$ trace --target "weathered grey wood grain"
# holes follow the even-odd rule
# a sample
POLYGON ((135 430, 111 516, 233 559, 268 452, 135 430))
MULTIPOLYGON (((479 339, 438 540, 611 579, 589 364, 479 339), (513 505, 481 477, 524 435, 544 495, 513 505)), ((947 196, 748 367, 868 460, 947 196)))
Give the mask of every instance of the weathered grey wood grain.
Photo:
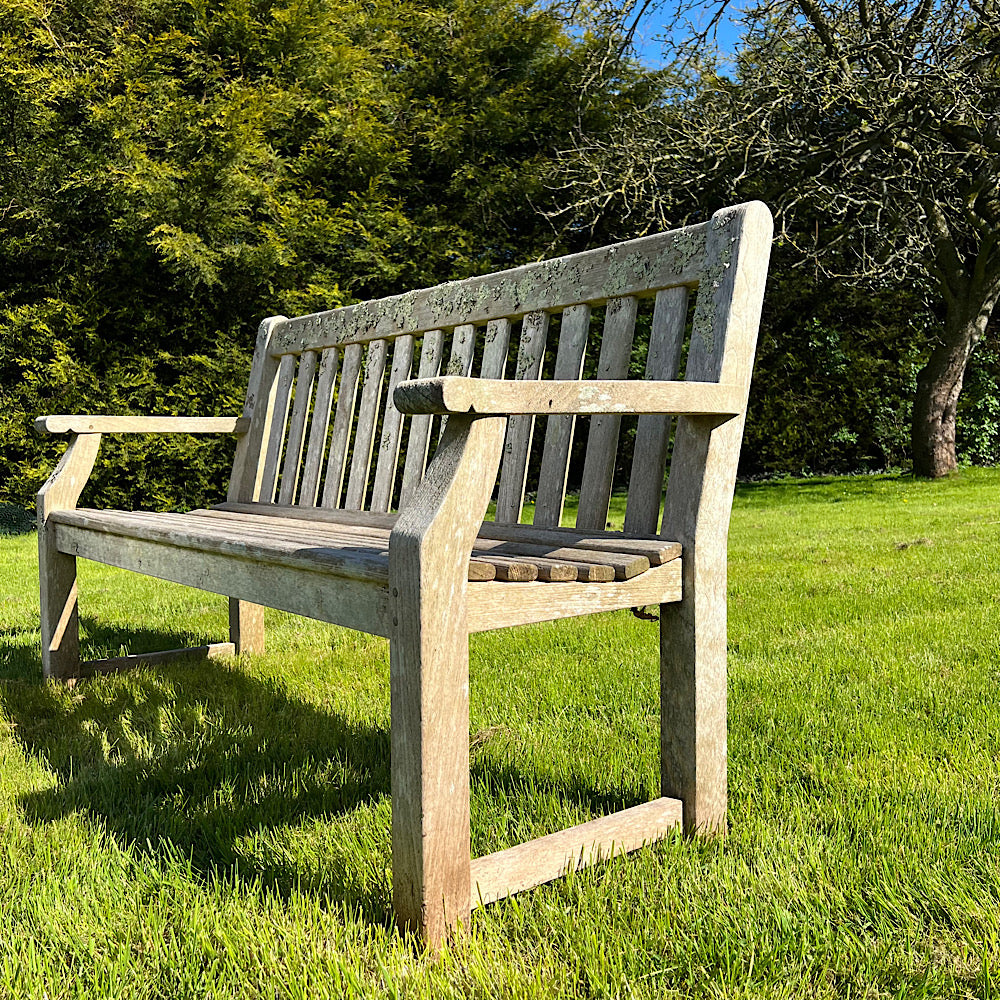
MULTIPOLYGON (((411 418, 409 429, 409 435, 400 494, 400 509, 407 504, 424 473, 428 453, 432 417, 428 415, 418 415, 411 418)), ((424 335, 421 346, 418 376, 421 379, 436 377, 440 370, 443 354, 443 344, 444 334, 442 330, 431 330, 424 335)))
MULTIPOLYGON (((661 787, 664 795, 684 800, 684 826, 689 830, 721 830, 725 826, 727 793, 726 760, 726 543, 743 422, 743 416, 719 425, 706 418, 678 417, 661 533, 683 544, 683 601, 661 606, 661 787)), ((685 376, 742 385, 748 393, 771 238, 771 216, 763 205, 755 204, 715 213, 710 226, 685 376)))
MULTIPOLYGON (((589 429, 576 526, 586 530, 603 529, 606 525, 611 493, 620 426, 620 417, 616 414, 599 414, 592 418, 589 429)), ((597 373, 599 379, 617 380, 626 378, 631 351, 638 302, 632 295, 608 301, 597 373)))
POLYGON ((295 377, 297 357, 285 354, 280 360, 278 370, 274 400, 272 406, 272 421, 266 447, 260 487, 260 498, 266 501, 274 500, 278 471, 283 449, 290 399, 295 377))
MULTIPOLYGON (((466 377, 470 375, 472 368, 476 343, 476 327, 472 324, 461 324, 454 329, 450 354, 445 371, 446 376, 455 377, 466 377)), ((447 417, 443 417, 440 422, 439 439, 443 436, 447 421, 447 417)))
POLYGON ((389 633, 388 592, 384 584, 344 577, 333 587, 326 571, 309 572, 302 568, 273 564, 261 565, 250 559, 215 552, 195 551, 171 544, 142 539, 118 537, 96 530, 60 525, 57 529, 60 549, 70 555, 89 559, 215 593, 233 596, 250 605, 262 605, 386 637, 389 633))
POLYGON ((661 798, 473 860, 471 867, 472 895, 473 905, 484 905, 555 879, 565 874, 634 850, 669 835, 681 824, 682 806, 680 800, 661 798))
POLYGON ((504 419, 457 417, 450 419, 443 440, 411 502, 401 512, 390 538, 390 581, 393 621, 390 657, 393 901, 398 919, 415 928, 432 948, 440 947, 450 927, 469 918, 470 905, 468 642, 465 611, 467 591, 466 568, 478 526, 484 517, 501 455, 504 419))
MULTIPOLYGON (((383 553, 387 551, 392 523, 382 527, 360 524, 344 524, 274 518, 255 513, 250 515, 234 512, 210 509, 192 511, 190 516, 208 518, 215 522, 227 523, 233 536, 239 538, 255 537, 266 540, 276 538, 303 546, 321 545, 359 547, 383 553)), ((468 569, 468 580, 473 581, 489 581, 498 577, 486 546, 483 551, 474 553, 468 569)), ((530 561, 520 560, 525 566, 524 572, 528 574, 530 561)), ((534 574, 523 578, 536 578, 534 574)))
POLYGON ((610 414, 614 415, 664 413, 728 417, 738 415, 742 406, 742 388, 738 385, 696 381, 668 381, 660 382, 605 380, 520 382, 471 378, 441 377, 433 379, 406 382, 399 385, 394 394, 398 406, 406 412, 427 413, 474 413, 482 415, 523 414, 610 414))
POLYGON ((359 510, 364 509, 376 426, 380 405, 384 373, 389 343, 383 339, 369 343, 366 359, 364 381, 353 445, 349 478, 344 506, 349 509, 359 510))
POLYGON ((345 348, 341 370, 341 375, 322 499, 322 506, 328 508, 339 507, 346 467, 348 446, 353 423, 357 388, 363 355, 363 347, 357 343, 345 348))
POLYGON ((300 505, 313 506, 318 502, 319 485, 331 414, 333 394, 338 366, 339 352, 335 349, 327 349, 320 354, 319 375, 316 381, 316 392, 303 471, 298 500, 300 505))
POLYGON ((264 609, 263 605, 253 604, 230 597, 228 603, 228 613, 230 641, 237 655, 250 654, 263 654, 265 650, 264 609))
MULTIPOLYGON (((540 526, 556 526, 560 523, 565 495, 570 453, 572 443, 575 417, 571 415, 553 415, 548 418, 541 462, 533 523, 540 526)), ((568 307, 562 315, 554 372, 554 380, 579 380, 582 375, 585 352, 589 333, 591 311, 588 304, 568 307)))
POLYGON ((393 394, 396 386, 409 377, 411 367, 414 341, 409 335, 398 337, 394 343, 393 358, 386 403, 370 508, 374 512, 384 512, 388 510, 392 499, 399 456, 402 415, 393 402, 393 394))
POLYGON ((261 499, 261 484, 267 442, 270 440, 278 387, 277 382, 279 362, 271 353, 271 342, 276 326, 286 318, 275 315, 261 322, 258 329, 242 418, 249 421, 249 429, 238 438, 227 498, 233 501, 253 501, 261 499))
MULTIPOLYGON (((658 414, 643 414, 637 424, 625 519, 625 531, 633 533, 648 534, 657 531, 663 495, 663 481, 670 435, 670 416, 658 414)), ((645 374, 647 380, 673 380, 677 376, 683 344, 688 302, 688 289, 681 287, 657 293, 652 322, 645 374)), ((737 397, 734 391, 735 413, 743 408, 742 391, 737 397)))
MULTIPOLYGON (((469 915, 474 890, 486 901, 554 877, 564 870, 652 840, 681 819, 690 830, 719 830, 725 825, 726 537, 770 238, 768 210, 753 203, 718 213, 704 226, 517 271, 292 321, 276 316, 261 324, 243 417, 198 428, 238 432, 237 453, 226 504, 184 515, 74 509, 97 452, 98 433, 78 435, 39 498, 43 657, 47 675, 64 679, 182 655, 176 651, 79 663, 74 559, 84 557, 229 596, 232 642, 203 647, 228 654, 262 648, 263 605, 390 637, 393 892, 397 914, 435 948, 469 915), (471 862, 469 856, 468 634, 477 631, 656 603, 661 605, 661 783, 664 799, 471 862), (394 350, 393 395, 418 413, 411 423, 401 513, 339 509, 364 343, 401 335, 394 350), (543 453, 543 525, 519 526, 532 415, 597 413, 590 437, 579 531, 557 527, 569 437, 558 422, 543 453), (623 413, 679 415, 660 537, 652 537, 669 426, 663 419, 640 420, 627 533, 604 531, 618 418, 623 413), (572 324, 592 305, 611 300, 597 378, 581 384, 572 324), (481 379, 467 378, 472 356, 457 346, 458 374, 439 378, 442 328, 470 327, 488 322, 481 379), (637 297, 658 293, 646 380, 624 382, 637 297), (548 313, 567 307, 567 343, 556 352, 559 379, 539 382, 548 313), (504 449, 504 426, 509 415, 524 417, 513 435, 515 458, 501 476, 502 523, 482 522, 504 449), (687 291, 699 284, 685 382, 673 381, 687 291), (334 387, 335 344, 346 344, 321 507, 315 509, 334 387), (302 360, 287 444, 288 374, 302 350, 327 349, 311 404, 315 357, 302 360), (511 318, 526 315, 514 384, 503 381, 511 318), (426 330, 418 381, 403 382, 408 336, 426 330), (424 476, 431 415, 450 414, 441 444, 424 476), (270 503, 282 453, 281 504, 270 503)), ((353 503, 364 498, 385 362, 383 343, 377 380, 366 375, 354 456, 364 469, 347 487, 353 503)), ((45 418, 41 429, 140 429, 130 417, 45 418)), ((377 507, 393 491, 376 467, 377 507)), ((400 432, 390 416, 382 422, 389 445, 400 432)), ((157 432, 196 425, 143 423, 157 432)))
POLYGON ((319 355, 312 351, 303 353, 299 361, 297 377, 295 383, 294 399, 289 425, 278 498, 280 503, 289 504, 295 502, 299 469, 305 442, 305 432, 306 422, 311 408, 313 383, 319 355))
POLYGON ((697 277, 707 224, 702 223, 682 230, 645 237, 622 244, 534 264, 506 271, 285 321, 272 349, 278 354, 359 342, 469 323, 479 324, 502 317, 515 318, 540 310, 553 310, 584 302, 599 304, 616 297, 649 293, 669 286, 694 284, 697 277))
POLYGON ((244 434, 249 428, 250 420, 244 417, 133 416, 129 415, 50 415, 37 418, 34 422, 35 430, 41 433, 58 434, 119 433, 183 433, 190 434, 213 433, 227 433, 244 434))
POLYGON ((450 354, 445 375, 466 377, 471 373, 476 343, 476 330, 474 324, 461 324, 454 329, 450 354))
POLYGON ((579 582, 483 583, 468 587, 467 622, 470 632, 487 631, 509 626, 527 624, 681 600, 681 559, 679 559, 651 569, 631 580, 590 583, 579 582))
MULTIPOLYGON (((278 386, 279 361, 271 353, 270 346, 275 328, 285 317, 275 316, 265 320, 259 325, 242 418, 249 422, 249 430, 238 439, 227 497, 232 502, 254 502, 262 499, 261 491, 266 444, 271 436, 278 386)), ((265 641, 263 608, 231 597, 228 602, 230 640, 239 654, 264 653, 265 641)))
MULTIPOLYGON (((508 422, 497 498, 495 518, 499 522, 516 522, 520 520, 526 484, 528 462, 534 425, 534 417, 529 415, 511 417, 508 422)), ((514 378, 527 381, 539 379, 544 356, 550 314, 542 310, 524 316, 514 378)))
POLYGON ((507 317, 489 321, 486 326, 483 355, 481 363, 480 377, 490 379, 503 379, 506 365, 512 323, 507 317))
MULTIPOLYGON (((487 521, 480 526, 477 539, 493 539, 501 541, 523 541, 527 543, 568 549, 575 548, 644 556, 654 566, 676 559, 681 555, 680 543, 656 536, 628 536, 621 532, 612 531, 585 533, 566 527, 541 528, 533 525, 503 524, 487 521)), ((378 528, 390 531, 396 520, 396 515, 338 510, 314 509, 258 504, 247 504, 226 502, 217 505, 212 509, 269 518, 286 518, 306 521, 313 524, 354 525, 367 529, 378 528)))
MULTIPOLYGON (((649 567, 648 559, 634 554, 608 553, 555 545, 524 544, 506 539, 476 538, 467 579, 477 582, 495 579, 525 581, 536 579, 562 581, 579 579, 593 582, 615 579, 617 571, 621 578, 629 578, 649 567)), ((358 518, 363 523, 342 523, 318 520, 305 521, 279 517, 270 517, 265 514, 212 509, 192 511, 191 516, 226 520, 236 526, 235 530, 242 532, 256 530, 268 536, 317 544, 321 542, 359 544, 385 550, 395 518, 384 518, 382 526, 366 522, 366 517, 358 518)))
POLYGON ((121 673, 140 667, 157 666, 177 660, 195 660, 224 659, 237 655, 235 645, 229 642, 169 650, 82 661, 77 675, 81 678, 121 673))
POLYGON ((55 542, 55 527, 51 520, 54 512, 75 508, 92 470, 100 446, 100 434, 89 433, 71 436, 67 449, 56 468, 36 497, 39 560, 41 645, 43 670, 45 678, 68 679, 77 676, 80 661, 79 650, 79 619, 76 576, 76 561, 72 554, 61 552, 55 542))
POLYGON ((264 565, 272 564, 323 572, 335 576, 383 584, 388 576, 387 552, 360 545, 355 546, 334 544, 305 546, 298 542, 277 537, 263 529, 247 529, 238 533, 205 519, 179 514, 76 509, 54 512, 51 516, 56 525, 85 529, 105 535, 151 541, 174 547, 233 556, 264 565))

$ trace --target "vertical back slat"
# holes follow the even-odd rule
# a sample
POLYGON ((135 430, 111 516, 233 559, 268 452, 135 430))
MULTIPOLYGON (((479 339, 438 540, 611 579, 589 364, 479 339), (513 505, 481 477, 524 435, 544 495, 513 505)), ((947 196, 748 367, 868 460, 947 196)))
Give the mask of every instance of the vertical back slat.
MULTIPOLYGON (((573 415, 548 416, 539 479, 534 524, 547 527, 559 525, 562 513, 575 420, 573 415)), ((556 380, 577 380, 581 378, 590 322, 590 307, 584 304, 569 307, 563 311, 554 374, 556 380)))
POLYGON ((346 497, 344 505, 345 509, 363 509, 370 468, 376 424, 380 405, 382 385, 389 344, 385 339, 372 341, 369 345, 366 359, 364 380, 356 430, 346 497))
MULTIPOLYGON (((412 416, 410 423, 408 443, 401 488, 400 507, 404 506, 423 476, 428 449, 432 416, 421 414, 412 416)), ((439 374, 443 351, 443 341, 444 335, 442 330, 431 330, 423 335, 418 373, 418 378, 433 378, 439 374)))
POLYGON ((337 507, 340 501, 346 465, 347 449, 353 422, 358 381, 363 353, 362 344, 352 344, 345 347, 329 455, 321 505, 330 508, 337 507))
POLYGON ((414 339, 410 334, 395 339, 387 396, 370 509, 377 512, 386 512, 390 505, 394 486, 399 454, 402 415, 393 402, 393 391, 399 382, 409 378, 412 362, 414 339))
MULTIPOLYGON (((519 415, 509 418, 505 444, 496 511, 496 521, 500 523, 515 523, 519 521, 523 505, 528 460, 535 417, 528 415, 519 415)), ((515 373, 517 379, 533 380, 539 378, 544 353, 550 315, 542 310, 524 315, 515 373)))
POLYGON ((480 372, 481 378, 503 379, 508 352, 511 327, 511 320, 504 318, 489 321, 486 327, 484 348, 480 372))
MULTIPOLYGON (((636 534, 654 534, 657 529, 663 492, 663 480, 669 442, 671 419, 668 415, 641 415, 637 424, 624 528, 626 532, 636 534)), ((681 286, 659 292, 656 296, 645 375, 648 380, 671 380, 676 378, 683 344, 688 302, 688 289, 681 286)))
MULTIPOLYGON (((474 324, 464 324, 454 328, 450 355, 445 371, 445 375, 452 376, 468 377, 471 373, 476 339, 474 324)), ((442 416, 439 427, 438 440, 442 439, 447 423, 447 416, 442 416)))
POLYGON ((334 385, 338 367, 338 351, 334 348, 328 348, 321 353, 319 364, 319 375, 316 381, 316 392, 306 454, 298 497, 298 504, 308 506, 315 506, 318 496, 321 465, 323 459, 330 419, 334 385))
POLYGON ((295 377, 297 357, 291 354, 281 356, 278 370, 276 392, 271 426, 267 444, 261 482, 260 501, 267 503, 273 502, 278 468, 285 436, 291 392, 295 377))
POLYGON ((451 376, 468 376, 471 372, 476 341, 475 328, 473 324, 464 324, 454 328, 450 355, 445 374, 451 376))
MULTIPOLYGON (((613 414, 600 414, 591 419, 576 527, 587 530, 605 530, 611 493, 621 417, 613 414)), ((624 379, 627 374, 637 311, 637 300, 633 295, 608 300, 601 349, 596 378, 601 379, 624 379)))
POLYGON ((305 441, 305 428, 311 406, 313 382, 318 359, 317 351, 305 351, 300 357, 283 464, 279 492, 279 504, 293 504, 295 496, 299 469, 305 441))

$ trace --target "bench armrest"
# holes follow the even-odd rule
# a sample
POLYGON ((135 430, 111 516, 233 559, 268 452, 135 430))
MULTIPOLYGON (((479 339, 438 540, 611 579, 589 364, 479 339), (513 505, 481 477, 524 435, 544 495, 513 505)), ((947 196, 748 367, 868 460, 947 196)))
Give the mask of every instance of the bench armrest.
POLYGON ((480 415, 539 414, 659 414, 735 416, 745 409, 745 389, 739 386, 707 382, 684 381, 608 380, 500 380, 452 376, 402 382, 395 388, 394 403, 401 412, 415 414, 475 413, 480 415))
POLYGON ((34 425, 38 433, 59 434, 124 433, 224 433, 245 434, 249 426, 249 418, 241 417, 130 416, 122 415, 50 415, 36 418, 34 425))

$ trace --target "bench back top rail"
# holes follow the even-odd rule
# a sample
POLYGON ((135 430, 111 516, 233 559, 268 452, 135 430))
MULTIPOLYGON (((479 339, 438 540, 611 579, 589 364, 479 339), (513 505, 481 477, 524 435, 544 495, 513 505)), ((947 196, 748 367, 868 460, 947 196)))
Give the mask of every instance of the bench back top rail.
MULTIPOLYGON (((238 447, 228 499, 387 512, 406 503, 422 477, 448 418, 399 413, 392 392, 401 381, 448 374, 520 379, 675 379, 683 366, 684 379, 741 386, 745 408, 770 241, 770 215, 762 204, 752 203, 717 212, 708 222, 614 246, 370 302, 296 318, 272 317, 260 326, 244 413, 251 426, 238 447)), ((519 522, 528 489, 535 493, 534 523, 554 527, 562 518, 571 459, 582 452, 584 461, 576 526, 592 531, 605 529, 612 488, 628 486, 625 531, 644 535, 657 532, 671 442, 676 438, 671 465, 683 464, 689 476, 713 431, 712 421, 653 414, 636 418, 610 414, 510 417, 495 497, 497 522, 519 522), (621 468, 623 437, 633 439, 631 469, 621 468)), ((735 479, 739 434, 711 475, 735 479)), ((674 497, 677 518, 686 504, 674 497)))

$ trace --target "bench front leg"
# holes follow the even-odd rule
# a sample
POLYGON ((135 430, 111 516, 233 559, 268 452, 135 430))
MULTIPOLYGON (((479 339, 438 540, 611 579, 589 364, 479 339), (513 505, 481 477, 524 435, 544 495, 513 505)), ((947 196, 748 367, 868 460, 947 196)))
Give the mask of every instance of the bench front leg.
POLYGON ((450 928, 469 918, 471 904, 468 723, 469 719, 468 632, 466 618, 467 567, 475 537, 486 512, 500 460, 506 418, 452 416, 423 482, 401 513, 389 542, 389 577, 393 628, 390 643, 393 900, 398 921, 420 934, 431 949, 441 946, 450 928))
POLYGON ((66 451, 53 473, 36 496, 39 556, 41 647, 44 677, 56 679, 69 679, 78 675, 80 663, 79 646, 79 623, 76 576, 76 557, 57 551, 53 531, 47 519, 54 510, 74 509, 93 468, 99 448, 101 435, 97 432, 73 435, 66 451))

